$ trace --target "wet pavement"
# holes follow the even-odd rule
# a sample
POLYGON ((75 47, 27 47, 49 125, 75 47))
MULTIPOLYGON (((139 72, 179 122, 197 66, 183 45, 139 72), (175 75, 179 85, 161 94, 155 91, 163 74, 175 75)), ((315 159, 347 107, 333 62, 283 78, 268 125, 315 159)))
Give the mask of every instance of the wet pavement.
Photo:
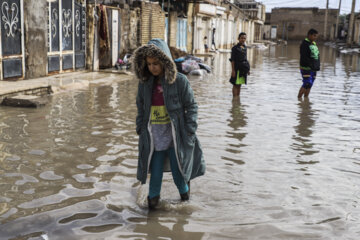
POLYGON ((94 72, 82 71, 72 72, 55 75, 32 79, 13 81, 0 81, 0 97, 3 97, 7 95, 28 90, 46 87, 51 87, 53 92, 57 93, 60 91, 73 90, 81 88, 87 88, 90 82, 93 83, 99 83, 103 82, 107 84, 112 81, 119 81, 119 75, 121 80, 128 80, 132 76, 126 71, 109 70, 105 69, 100 72, 94 72))
POLYGON ((146 206, 147 185, 141 186, 136 180, 137 150, 137 136, 135 132, 136 100, 137 83, 129 77, 123 80, 123 75, 104 73, 84 73, 83 78, 90 79, 87 85, 61 91, 53 95, 45 107, 34 109, 0 107, 0 239, 250 239, 356 239, 360 233, 359 225, 360 221, 359 201, 360 197, 360 59, 358 55, 340 55, 332 48, 320 47, 322 66, 309 98, 305 100, 298 100, 297 95, 301 82, 298 66, 298 45, 274 46, 264 50, 249 49, 248 56, 252 69, 247 85, 243 87, 239 101, 233 101, 231 94, 229 54, 222 53, 204 60, 214 68, 214 74, 201 77, 191 77, 190 81, 199 105, 199 122, 198 135, 204 151, 207 168, 206 175, 192 181, 191 200, 187 203, 180 203, 178 194, 170 175, 166 174, 162 190, 162 199, 158 210, 150 213, 146 206))

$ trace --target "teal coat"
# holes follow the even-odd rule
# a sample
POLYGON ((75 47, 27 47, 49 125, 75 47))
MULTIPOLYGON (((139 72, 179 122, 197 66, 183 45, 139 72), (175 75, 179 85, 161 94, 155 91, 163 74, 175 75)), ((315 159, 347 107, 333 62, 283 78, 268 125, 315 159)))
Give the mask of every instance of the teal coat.
POLYGON ((166 108, 170 117, 172 128, 174 145, 180 170, 186 182, 205 173, 205 164, 201 147, 198 139, 196 135, 198 106, 194 98, 193 92, 188 80, 185 75, 176 72, 176 68, 167 45, 162 39, 153 39, 146 45, 139 48, 135 51, 132 64, 136 75, 139 79, 138 91, 136 100, 137 106, 136 131, 139 136, 139 150, 137 174, 137 178, 142 184, 146 183, 147 176, 151 159, 154 149, 152 141, 151 133, 148 128, 150 117, 152 90, 154 78, 147 69, 146 64, 146 56, 155 57, 159 59, 163 64, 165 72, 165 76, 162 81, 164 99, 166 108))

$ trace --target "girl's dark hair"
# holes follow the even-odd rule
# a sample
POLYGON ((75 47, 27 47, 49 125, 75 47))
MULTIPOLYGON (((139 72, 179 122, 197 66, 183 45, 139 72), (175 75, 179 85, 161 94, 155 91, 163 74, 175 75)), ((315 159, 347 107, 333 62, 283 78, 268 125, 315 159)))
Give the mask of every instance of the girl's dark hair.
POLYGON ((312 28, 312 30, 311 28, 308 32, 308 37, 309 35, 318 34, 318 31, 312 28))
POLYGON ((238 37, 239 38, 244 35, 246 35, 246 33, 245 32, 241 32, 238 37))

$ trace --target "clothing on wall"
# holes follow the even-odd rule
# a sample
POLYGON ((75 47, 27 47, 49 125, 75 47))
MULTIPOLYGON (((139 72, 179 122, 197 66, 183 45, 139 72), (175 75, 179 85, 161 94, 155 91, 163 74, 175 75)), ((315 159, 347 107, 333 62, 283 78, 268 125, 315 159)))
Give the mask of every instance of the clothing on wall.
POLYGON ((109 34, 108 19, 106 6, 102 5, 100 5, 98 10, 99 20, 99 33, 100 39, 99 43, 101 51, 102 50, 109 50, 110 48, 110 39, 109 34))

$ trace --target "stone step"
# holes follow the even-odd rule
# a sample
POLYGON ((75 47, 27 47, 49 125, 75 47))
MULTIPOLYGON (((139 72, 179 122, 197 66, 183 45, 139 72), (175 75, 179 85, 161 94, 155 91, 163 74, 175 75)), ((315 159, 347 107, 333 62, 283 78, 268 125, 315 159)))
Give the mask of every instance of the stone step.
POLYGON ((36 108, 44 106, 48 103, 48 98, 46 97, 42 97, 31 95, 18 95, 10 97, 5 97, 1 103, 1 105, 6 106, 19 107, 36 108))

